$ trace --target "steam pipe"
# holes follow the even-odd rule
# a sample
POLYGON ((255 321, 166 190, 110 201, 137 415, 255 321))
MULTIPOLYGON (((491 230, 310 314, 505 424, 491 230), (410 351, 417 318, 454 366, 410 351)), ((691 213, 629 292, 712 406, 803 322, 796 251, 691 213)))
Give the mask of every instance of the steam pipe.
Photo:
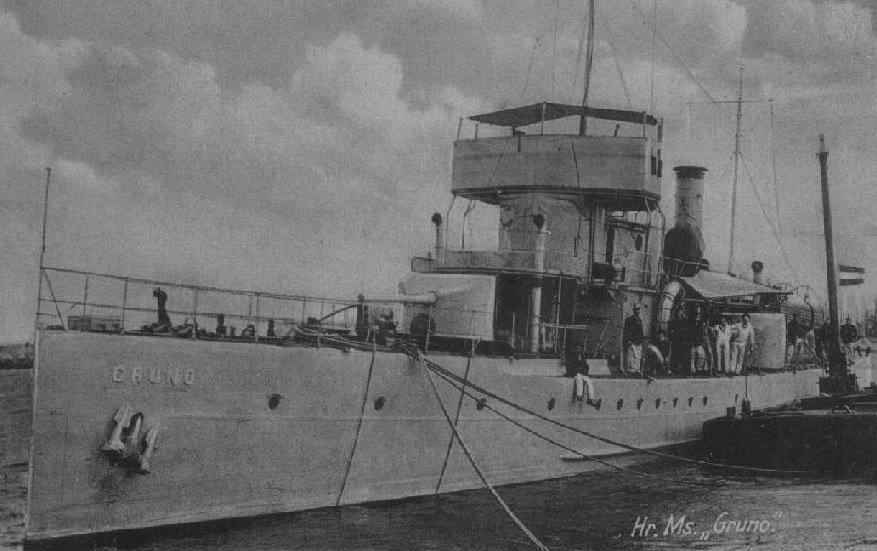
POLYGON ((537 229, 536 246, 534 264, 534 269, 536 273, 535 279, 531 288, 530 321, 530 352, 535 354, 539 352, 539 337, 542 291, 544 264, 546 232, 544 230, 545 219, 543 215, 538 214, 533 217, 533 222, 537 229))
POLYGON ((437 212, 432 215, 431 220, 435 227, 435 264, 440 267, 445 265, 446 259, 445 235, 442 217, 440 213, 437 212))

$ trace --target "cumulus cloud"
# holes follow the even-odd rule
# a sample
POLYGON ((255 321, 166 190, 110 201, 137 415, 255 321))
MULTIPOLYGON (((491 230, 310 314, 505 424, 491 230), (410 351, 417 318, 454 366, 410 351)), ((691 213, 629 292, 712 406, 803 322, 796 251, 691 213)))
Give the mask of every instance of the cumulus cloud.
MULTIPOLYGON (((56 264, 160 278, 283 291, 351 295, 359 291, 391 291, 407 266, 407 256, 430 243, 429 213, 443 207, 444 190, 449 186, 447 161, 458 118, 481 104, 451 86, 423 88, 406 94, 401 60, 347 32, 324 45, 312 45, 285 88, 251 82, 238 88, 223 88, 213 66, 160 51, 139 51, 98 43, 47 45, 24 35, 7 15, 0 26, 0 43, 17 43, 22 67, 15 75, 34 73, 15 89, 0 89, 1 96, 21 102, 0 128, 11 146, 44 152, 17 169, 38 183, 37 169, 50 162, 55 169, 49 260, 56 264), (26 87, 42 90, 40 98, 26 87)), ((27 199, 35 214, 39 195, 28 192, 27 199)))
MULTIPOLYGON (((459 116, 546 99, 575 102, 581 100, 581 67, 575 67, 586 3, 566 0, 556 3, 461 0, 384 0, 369 3, 242 4, 231 12, 212 6, 183 11, 177 3, 121 4, 108 11, 84 4, 62 10, 50 3, 0 15, 0 175, 14 184, 1 205, 5 236, 31 240, 15 249, 37 251, 43 167, 55 166, 49 260, 58 264, 164 278, 285 291, 389 290, 407 266, 407 256, 431 242, 429 213, 444 209, 450 176, 450 149, 459 116)), ((873 168, 854 158, 871 150, 875 106, 870 97, 874 43, 871 12, 852 2, 721 0, 661 0, 656 25, 662 36, 653 55, 651 1, 601 2, 591 103, 627 108, 617 66, 624 72, 632 109, 648 109, 653 79, 657 112, 666 117, 665 166, 681 159, 708 164, 717 183, 731 150, 722 143, 710 150, 706 144, 733 138, 733 122, 724 111, 688 142, 683 128, 687 101, 705 99, 689 73, 719 100, 735 96, 738 66, 746 67, 746 95, 776 99, 777 127, 795 142, 779 155, 780 180, 799 181, 810 177, 800 168, 812 162, 813 125, 817 123, 828 132, 846 182, 865 182, 860 173, 873 168), (842 127, 855 118, 857 130, 842 127)), ((753 172, 758 172, 767 141, 763 132, 745 146, 753 172)), ((720 249, 727 236, 722 212, 712 219, 712 242, 720 249)), ((767 116, 747 105, 746 132, 767 116)), ((2 258, 6 265, 36 264, 35 255, 2 258)), ((727 205, 727 186, 716 185, 714 206, 727 205)), ((21 288, 31 289, 30 281, 21 269, 12 274, 21 288)), ((766 226, 746 223, 740 231, 768 233, 766 226)), ((839 183, 842 193, 855 193, 856 185, 839 183)), ((808 215, 814 205, 800 194, 808 215)))
POLYGON ((746 53, 755 58, 776 55, 799 63, 811 65, 816 64, 833 71, 842 70, 844 65, 853 65, 857 67, 863 62, 869 62, 877 52, 877 38, 874 33, 872 12, 867 8, 848 1, 820 2, 809 0, 779 0, 774 2, 754 2, 746 8, 751 12, 751 24, 748 33, 746 53))
POLYGON ((409 3, 415 6, 443 10, 456 16, 466 19, 479 19, 482 15, 482 6, 479 0, 405 0, 409 3))

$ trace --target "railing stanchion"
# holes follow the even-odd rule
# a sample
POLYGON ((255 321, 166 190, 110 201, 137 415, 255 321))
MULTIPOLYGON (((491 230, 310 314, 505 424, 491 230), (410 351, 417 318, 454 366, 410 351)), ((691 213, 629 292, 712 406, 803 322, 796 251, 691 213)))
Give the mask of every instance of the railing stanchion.
POLYGON ((80 331, 86 330, 85 323, 86 325, 86 319, 87 305, 89 285, 89 276, 86 276, 85 281, 84 288, 84 292, 82 306, 82 319, 80 325, 80 331))
POLYGON ((121 313, 120 332, 124 333, 125 331, 126 314, 128 293, 128 279, 126 278, 123 282, 123 295, 122 300, 121 313))
POLYGON ((255 314, 254 329, 255 327, 254 336, 254 343, 258 344, 259 340, 259 329, 258 325, 260 317, 260 297, 258 293, 255 293, 255 314))
POLYGON ((193 298, 192 321, 192 325, 193 329, 192 334, 192 340, 196 340, 197 336, 198 328, 197 317, 198 307, 199 291, 196 287, 193 292, 193 298))

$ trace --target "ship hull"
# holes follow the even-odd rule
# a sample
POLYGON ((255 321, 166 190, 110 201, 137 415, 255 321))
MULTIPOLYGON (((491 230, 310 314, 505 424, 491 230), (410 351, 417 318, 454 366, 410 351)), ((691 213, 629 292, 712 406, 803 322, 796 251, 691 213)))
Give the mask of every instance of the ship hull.
MULTIPOLYGON (((27 536, 30 540, 267 514, 463 490, 483 486, 454 437, 423 364, 399 353, 296 346, 290 347, 78 332, 42 331, 39 338, 34 397, 34 439, 30 464, 27 536), (113 415, 125 404, 143 416, 142 430, 159 427, 148 475, 117 464, 101 449, 113 430, 113 415)), ((435 355, 430 358, 444 368, 523 407, 583 430, 640 448, 655 448, 698 440, 704 420, 719 416, 748 397, 755 409, 818 393, 819 369, 744 378, 638 379, 592 378, 601 409, 573 399, 572 379, 563 378, 557 361, 435 355)), ((585 454, 602 457, 628 450, 567 431, 490 399, 485 407, 433 374, 442 401, 488 480, 497 485, 563 477, 602 466, 590 461, 570 461, 570 454, 494 413, 493 408, 534 431, 585 454)))

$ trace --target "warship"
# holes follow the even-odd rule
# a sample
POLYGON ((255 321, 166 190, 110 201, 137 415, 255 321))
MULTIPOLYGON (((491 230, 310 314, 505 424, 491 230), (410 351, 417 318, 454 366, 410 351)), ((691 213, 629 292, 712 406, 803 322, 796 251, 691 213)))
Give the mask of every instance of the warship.
POLYGON ((734 408, 763 408, 818 394, 822 368, 815 356, 789 367, 786 338, 791 287, 763 284, 758 261, 750 279, 711 270, 702 234, 706 167, 676 166, 675 218, 670 222, 661 211, 663 121, 649 113, 592 107, 584 104, 540 103, 473 116, 454 141, 451 192, 455 200, 488 205, 498 213, 494 246, 487 251, 449 245, 449 213, 432 215, 436 241, 429 252, 415 256, 395 296, 353 296, 343 299, 198 286, 40 265, 26 533, 28 541, 321 508, 563 477, 610 467, 621 458, 698 441, 703 423, 734 408), (747 313, 756 335, 744 375, 726 376, 713 370, 691 371, 686 342, 675 337, 686 320, 698 315, 736 320, 747 313), (633 361, 624 322, 640 311, 645 361, 633 361), (587 358, 588 377, 568 376, 571 349, 587 358), (646 365, 662 347, 658 334, 671 334, 668 358, 646 365), (577 129, 559 132, 570 120, 577 129))

